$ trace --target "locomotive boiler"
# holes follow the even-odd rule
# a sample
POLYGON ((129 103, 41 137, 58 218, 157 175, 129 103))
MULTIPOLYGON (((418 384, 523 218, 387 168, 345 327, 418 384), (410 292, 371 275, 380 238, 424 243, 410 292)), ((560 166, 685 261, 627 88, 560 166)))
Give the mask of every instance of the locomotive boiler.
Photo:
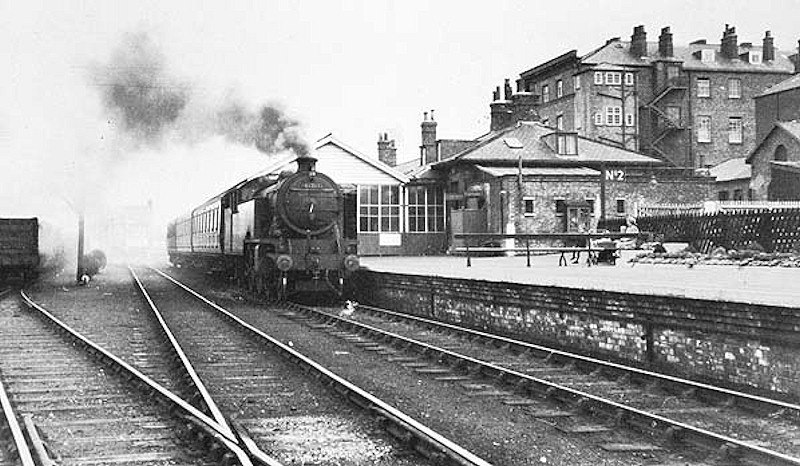
POLYGON ((337 184, 328 176, 316 171, 316 158, 305 156, 297 158, 298 171, 258 177, 246 180, 216 196, 169 224, 167 234, 167 244, 170 261, 176 266, 186 266, 226 272, 253 290, 270 298, 283 298, 297 292, 330 290, 340 294, 345 293, 349 276, 359 267, 356 240, 344 238, 342 228, 344 224, 343 196, 337 184))

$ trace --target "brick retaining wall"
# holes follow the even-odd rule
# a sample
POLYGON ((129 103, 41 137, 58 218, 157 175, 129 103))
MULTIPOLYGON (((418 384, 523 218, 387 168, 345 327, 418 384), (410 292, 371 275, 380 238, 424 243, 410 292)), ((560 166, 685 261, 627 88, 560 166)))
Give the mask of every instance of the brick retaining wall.
POLYGON ((502 334, 524 340, 622 361, 696 379, 718 381, 732 386, 741 385, 784 393, 800 399, 800 359, 794 355, 800 348, 800 312, 793 308, 673 297, 435 277, 363 271, 359 273, 361 302, 502 334))

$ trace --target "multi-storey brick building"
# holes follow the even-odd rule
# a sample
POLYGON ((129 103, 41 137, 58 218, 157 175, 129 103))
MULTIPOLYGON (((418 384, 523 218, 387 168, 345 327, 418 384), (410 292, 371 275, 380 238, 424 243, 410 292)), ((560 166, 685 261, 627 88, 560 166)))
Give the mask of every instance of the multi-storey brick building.
POLYGON ((767 31, 760 46, 738 42, 735 28, 726 26, 720 44, 710 44, 701 39, 684 46, 675 47, 669 26, 662 29, 657 42, 648 42, 644 26, 635 26, 630 42, 614 38, 582 57, 573 50, 520 74, 516 92, 512 92, 507 80, 503 96, 498 88, 493 95, 491 130, 498 130, 535 113, 548 126, 646 153, 680 167, 709 167, 733 158, 746 157, 755 147, 756 137, 753 98, 795 72, 796 55, 788 57, 777 50, 772 35, 767 31))

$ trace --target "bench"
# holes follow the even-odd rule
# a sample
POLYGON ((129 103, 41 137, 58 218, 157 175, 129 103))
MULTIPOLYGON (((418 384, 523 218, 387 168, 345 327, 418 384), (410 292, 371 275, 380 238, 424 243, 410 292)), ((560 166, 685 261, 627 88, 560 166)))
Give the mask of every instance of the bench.
POLYGON ((571 247, 540 247, 539 246, 526 248, 516 247, 509 248, 499 247, 458 247, 453 250, 457 253, 465 253, 467 258, 467 266, 471 266, 471 255, 475 253, 498 253, 503 254, 507 252, 520 253, 526 253, 527 261, 527 266, 530 267, 530 253, 536 252, 553 253, 560 253, 559 262, 559 266, 568 266, 568 261, 565 256, 566 253, 578 253, 587 252, 587 257, 586 262, 588 267, 593 264, 597 264, 597 253, 601 251, 610 251, 613 253, 617 251, 617 247, 611 248, 571 247))

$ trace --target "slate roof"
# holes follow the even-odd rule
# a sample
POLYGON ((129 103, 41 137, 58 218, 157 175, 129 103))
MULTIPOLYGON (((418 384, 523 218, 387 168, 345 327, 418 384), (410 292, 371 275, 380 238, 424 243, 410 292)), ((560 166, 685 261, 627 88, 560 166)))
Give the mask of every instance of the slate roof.
POLYGON ((793 89, 800 87, 800 74, 797 74, 786 80, 776 84, 766 90, 761 94, 755 98, 778 93, 793 89))
POLYGON ((757 152, 758 152, 764 143, 777 130, 783 131, 795 139, 800 143, 800 121, 792 120, 794 121, 786 121, 776 122, 772 129, 767 134, 758 145, 750 154, 747 158, 747 162, 749 163, 757 152))
MULTIPOLYGON (((775 60, 755 64, 739 59, 727 59, 720 54, 720 44, 691 44, 687 46, 673 46, 674 60, 683 61, 683 68, 689 70, 726 71, 759 72, 770 73, 781 72, 789 74, 794 73, 794 66, 785 53, 776 49, 775 60), (694 53, 703 49, 712 49, 716 51, 714 62, 703 63, 694 53)), ((630 47, 630 41, 613 40, 602 47, 585 55, 581 59, 582 63, 592 65, 606 63, 630 66, 650 66, 652 62, 662 59, 658 53, 658 42, 647 42, 647 55, 643 58, 635 57, 629 53, 630 47)), ((746 48, 739 46, 739 54, 744 53, 749 50, 762 52, 762 47, 756 46, 746 48)))
POLYGON ((536 164, 541 165, 577 165, 604 162, 628 164, 662 165, 662 161, 628 150, 579 136, 577 138, 577 155, 559 155, 543 138, 558 131, 537 122, 520 122, 515 126, 494 133, 476 145, 447 160, 440 162, 434 165, 448 165, 455 162, 485 163, 498 165, 516 163, 521 156, 526 165, 536 164), (521 143, 522 148, 512 148, 505 142, 505 138, 514 138, 521 143))
MULTIPOLYGON (((584 167, 523 167, 522 171, 523 175, 546 176, 579 176, 600 177, 600 171, 584 167)), ((476 168, 494 177, 513 176, 519 174, 519 169, 515 167, 486 167, 476 164, 476 168)))
POLYGON ((746 157, 739 158, 735 158, 721 163, 709 169, 711 175, 715 177, 717 182, 734 181, 732 180, 749 179, 751 176, 751 166, 746 163, 746 157))

